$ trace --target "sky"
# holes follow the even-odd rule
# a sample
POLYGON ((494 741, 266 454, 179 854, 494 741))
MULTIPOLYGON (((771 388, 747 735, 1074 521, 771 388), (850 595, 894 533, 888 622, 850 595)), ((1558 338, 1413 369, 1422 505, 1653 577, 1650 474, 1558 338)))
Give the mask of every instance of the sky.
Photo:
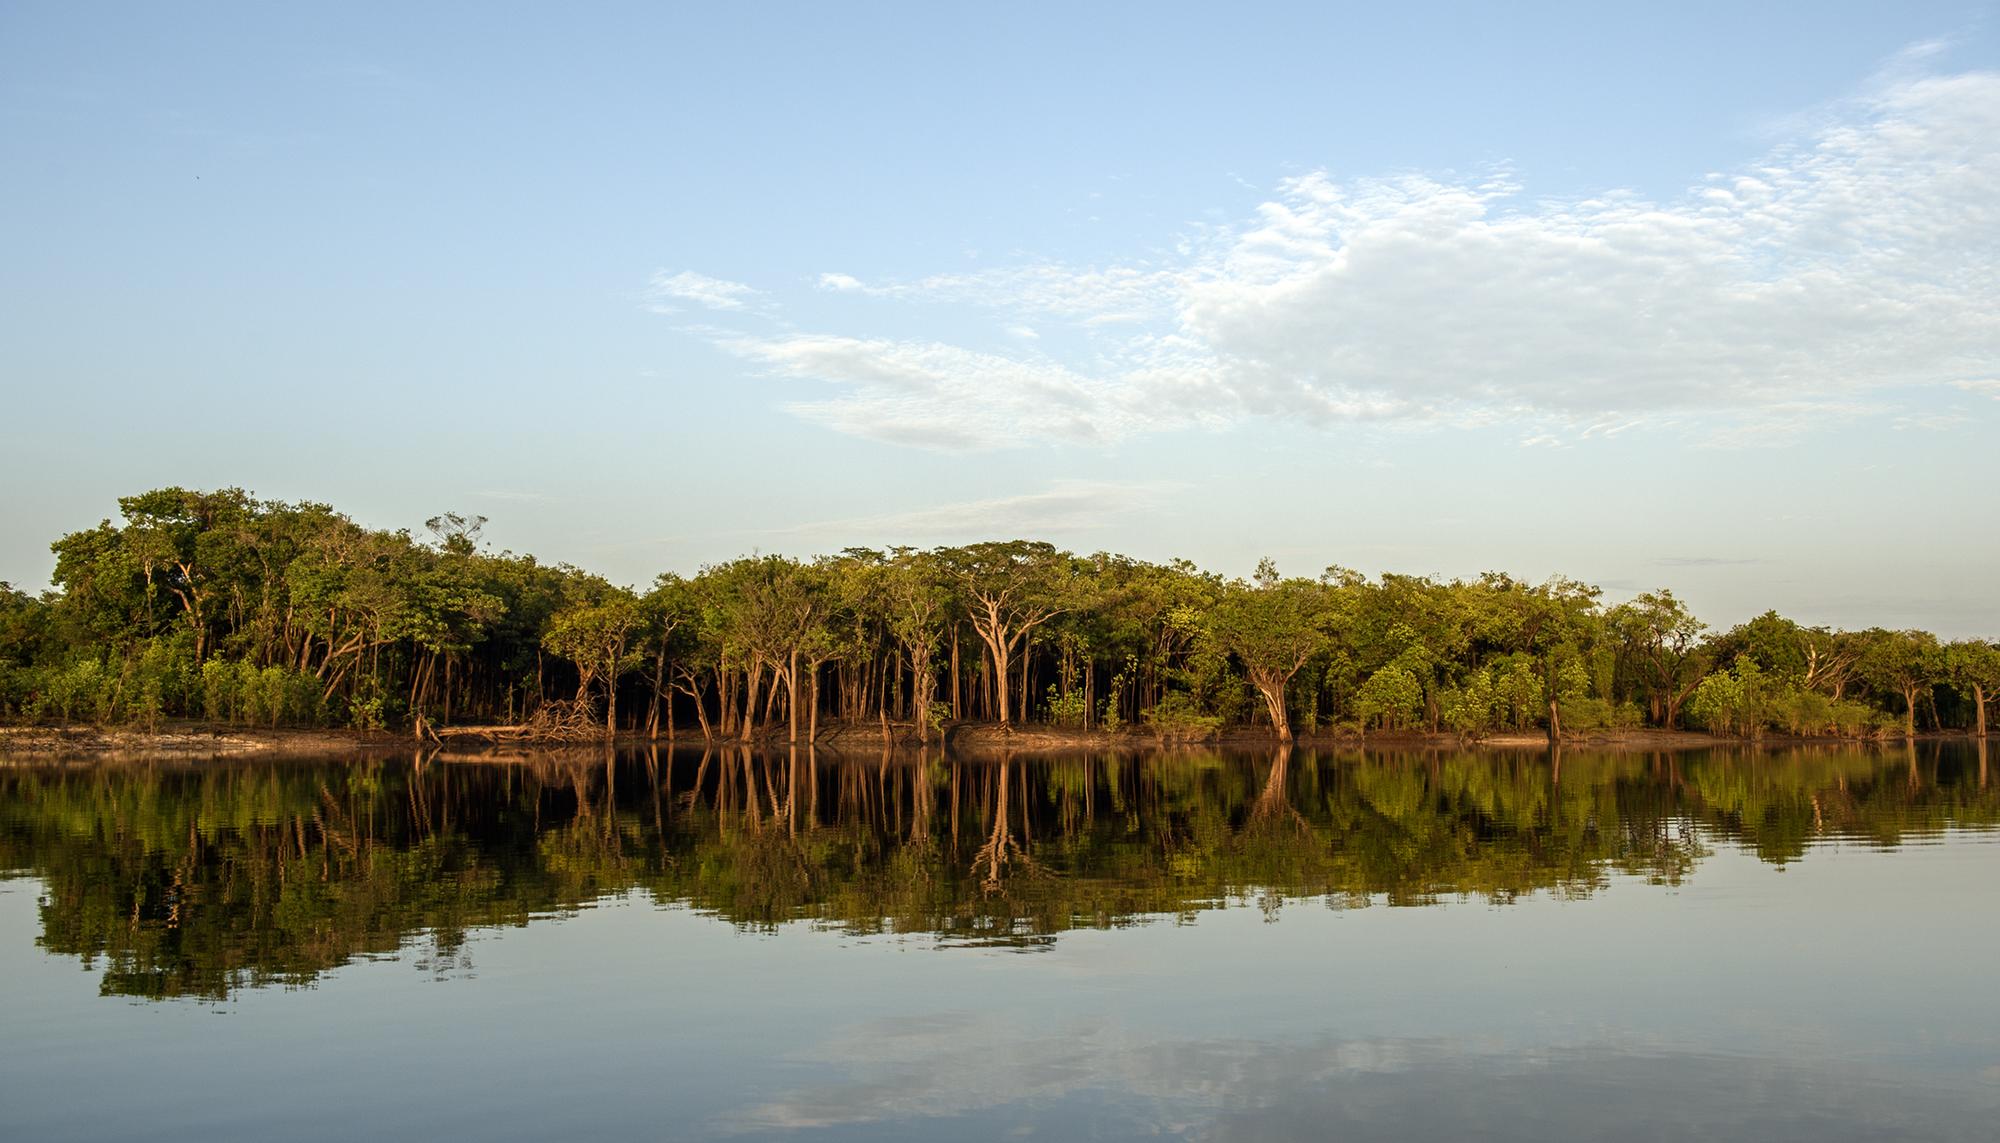
POLYGON ((1601 585, 1609 601, 1665 585, 1720 628, 1772 607, 1808 623, 2000 636, 1992 570, 2000 564, 2000 6, 1992 3, 1565 5, 619 5, 84 5, 0 0, 0 581, 46 587, 52 539, 116 514, 116 498, 157 486, 245 487, 263 498, 328 502, 367 526, 412 529, 445 510, 487 516, 487 541, 634 583, 743 554, 1022 536, 1245 575, 1265 555, 1289 573, 1569 576, 1601 585))

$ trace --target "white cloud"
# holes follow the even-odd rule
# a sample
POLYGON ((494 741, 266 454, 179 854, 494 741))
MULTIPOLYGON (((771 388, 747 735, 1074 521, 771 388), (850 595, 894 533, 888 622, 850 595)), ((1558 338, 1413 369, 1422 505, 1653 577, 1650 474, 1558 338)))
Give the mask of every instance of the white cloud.
POLYGON ((1370 419, 1414 424, 1518 422, 1532 441, 1670 423, 1718 445, 1782 443, 1833 418, 1895 414, 1894 391, 1947 385, 1989 394, 2000 341, 2000 74, 1911 75, 1915 52, 1858 98, 1826 111, 1814 131, 1731 174, 1711 175, 1671 202, 1614 192, 1572 200, 1530 199, 1511 176, 1454 181, 1415 176, 1342 180, 1322 171, 1289 180, 1250 220, 1193 236, 1170 261, 1080 268, 1048 263, 866 286, 842 274, 821 281, 895 302, 965 303, 994 311, 1000 331, 1034 322, 1070 325, 1083 349, 1058 361, 1027 345, 996 352, 932 342, 848 336, 736 338, 730 348, 779 374, 828 382, 840 394, 792 409, 843 432, 950 447, 1116 440, 1136 433, 1267 417, 1323 423, 1370 419))
POLYGON ((1944 412, 1903 414, 1896 417, 1891 426, 1897 430, 1916 430, 1938 432, 1950 431, 1970 422, 1974 419, 1959 410, 1949 410, 1944 412))
POLYGON ((843 273, 829 272, 819 275, 818 284, 821 289, 850 292, 867 290, 859 279, 843 273))
POLYGON ((745 284, 706 276, 692 271, 684 271, 670 275, 663 270, 655 273, 650 280, 649 298, 652 308, 659 312, 675 312, 675 302, 687 302, 717 310, 741 310, 759 295, 759 291, 745 284))
POLYGON ((998 446, 1036 438, 1082 444, 1111 442, 1140 430, 1201 423, 1205 418, 1193 407, 1171 417, 1145 405, 1152 396, 1173 386, 1170 377, 1133 368, 1108 378, 1088 376, 1048 360, 1027 360, 944 344, 813 335, 723 340, 723 346, 777 374, 832 383, 844 391, 830 400, 794 403, 791 411, 845 433, 940 449, 998 446))
POLYGON ((782 530, 788 534, 827 537, 850 544, 858 537, 867 542, 926 544, 1022 536, 1044 536, 1094 532, 1159 505, 1176 486, 1154 483, 1058 480, 1037 493, 945 503, 906 511, 815 522, 782 530))

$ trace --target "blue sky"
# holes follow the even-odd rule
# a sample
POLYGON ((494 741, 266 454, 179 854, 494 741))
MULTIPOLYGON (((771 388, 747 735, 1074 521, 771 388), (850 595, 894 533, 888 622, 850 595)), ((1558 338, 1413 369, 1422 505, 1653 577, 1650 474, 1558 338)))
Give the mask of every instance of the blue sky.
POLYGON ((410 527, 447 508, 486 515, 492 542, 635 581, 739 554, 1022 534, 1243 574, 1265 553, 1289 571, 1570 574, 1623 594, 1667 584, 1724 626, 1770 606, 1813 622, 1997 635, 1994 429, 2000 424, 2000 49, 1990 4, 1270 6, 1253 11, 1135 6, 617 6, 95 6, 11 3, 0 8, 0 479, 0 580, 44 585, 51 538, 114 512, 117 495, 173 483, 328 501, 373 526, 410 527))

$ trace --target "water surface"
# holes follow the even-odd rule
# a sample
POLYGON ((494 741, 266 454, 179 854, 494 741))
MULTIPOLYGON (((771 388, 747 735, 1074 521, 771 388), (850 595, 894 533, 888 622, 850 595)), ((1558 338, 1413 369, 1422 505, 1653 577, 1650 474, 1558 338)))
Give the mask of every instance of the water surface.
POLYGON ((1924 745, 1910 750, 1525 755, 1195 754, 954 762, 926 756, 661 751, 496 764, 384 759, 0 769, 0 1094, 10 1137, 44 1139, 273 1137, 941 1139, 1182 1137, 1192 1139, 1990 1139, 2000 1104, 2000 989, 1994 988, 2000 794, 1973 749, 1924 745))

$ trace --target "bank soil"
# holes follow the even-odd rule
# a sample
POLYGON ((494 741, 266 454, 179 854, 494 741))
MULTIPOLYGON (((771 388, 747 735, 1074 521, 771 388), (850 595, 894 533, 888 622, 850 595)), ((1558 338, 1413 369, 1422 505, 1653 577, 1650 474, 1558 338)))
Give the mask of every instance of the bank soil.
MULTIPOLYGON (((604 748, 605 739, 540 739, 521 726, 465 726, 436 728, 434 738, 419 743, 407 735, 337 729, 252 728, 196 723, 173 723, 156 727, 0 726, 0 761, 26 762, 126 758, 232 758, 444 750, 455 757, 604 748)), ((927 748, 963 757, 1087 751, 1137 751, 1163 748, 1269 750, 1280 745, 1276 736, 1262 727, 1235 728, 1201 741, 1175 741, 1144 733, 964 722, 949 724, 922 743, 913 725, 871 723, 825 727, 810 746, 847 754, 927 748)), ((1299 736, 1293 746, 1302 749, 1425 751, 1478 749, 1543 750, 1551 745, 1542 732, 1498 734, 1472 739, 1449 733, 1401 732, 1364 735, 1343 731, 1299 736)), ((1754 742, 1691 731, 1644 729, 1590 733, 1563 738, 1561 747, 1615 752, 1680 750, 1753 745, 1852 744, 1852 740, 1767 737, 1754 742)), ((808 745, 786 741, 784 727, 773 727, 744 740, 683 735, 673 740, 625 734, 615 741, 618 746, 727 747, 745 744, 761 749, 808 745)))

